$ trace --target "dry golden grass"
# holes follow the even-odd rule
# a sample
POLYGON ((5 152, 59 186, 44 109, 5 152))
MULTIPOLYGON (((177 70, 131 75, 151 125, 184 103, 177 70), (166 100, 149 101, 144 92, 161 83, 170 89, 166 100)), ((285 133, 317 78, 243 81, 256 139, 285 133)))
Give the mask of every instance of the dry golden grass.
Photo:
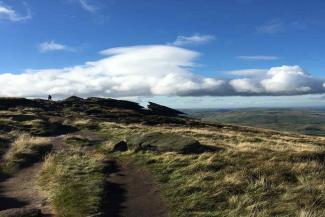
POLYGON ((137 124, 127 125, 108 123, 102 123, 102 132, 108 132, 113 137, 122 139, 126 136, 133 133, 156 132, 170 132, 194 138, 207 145, 223 147, 226 151, 215 153, 207 153, 199 155, 183 155, 172 153, 133 153, 119 154, 121 158, 126 157, 135 159, 138 163, 150 168, 160 183, 172 211, 172 216, 230 217, 246 216, 251 217, 266 217, 270 216, 285 217, 316 217, 325 216, 325 142, 324 138, 313 136, 307 136, 243 127, 224 126, 224 128, 210 127, 199 128, 195 127, 163 126, 146 126, 137 124))
POLYGON ((28 134, 22 134, 11 144, 10 148, 3 158, 6 160, 10 160, 16 158, 17 155, 33 153, 38 146, 42 146, 50 144, 50 140, 49 138, 39 137, 35 137, 31 136, 28 134))
MULTIPOLYGON (((2 164, 0 165, 0 169, 1 173, 12 174, 16 172, 20 169, 28 166, 38 161, 50 150, 52 146, 50 142, 50 139, 41 137, 34 137, 27 134, 22 134, 9 146, 9 150, 4 155, 2 164)), ((16 132, 12 134, 18 134, 16 132)))
POLYGON ((237 127, 233 129, 229 127, 222 128, 210 127, 199 128, 193 127, 191 128, 174 126, 172 127, 163 125, 161 126, 147 126, 136 124, 124 125, 115 123, 105 122, 101 124, 102 129, 108 129, 104 131, 115 135, 120 134, 118 137, 122 140, 126 135, 138 132, 168 132, 175 133, 191 137, 194 137, 203 144, 215 146, 220 146, 228 148, 232 148, 237 150, 246 151, 265 149, 278 152, 295 151, 299 152, 304 151, 321 151, 325 150, 325 138, 321 137, 276 132, 271 130, 257 129, 246 127, 237 127))

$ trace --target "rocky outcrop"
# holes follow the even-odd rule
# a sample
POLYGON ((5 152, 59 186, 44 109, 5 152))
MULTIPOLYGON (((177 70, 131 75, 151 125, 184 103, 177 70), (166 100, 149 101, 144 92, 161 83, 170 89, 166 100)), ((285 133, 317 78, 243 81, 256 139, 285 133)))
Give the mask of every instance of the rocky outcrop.
MULTIPOLYGON (((76 96, 72 96, 66 99, 57 101, 52 101, 40 99, 8 98, 0 98, 0 110, 33 110, 37 115, 38 119, 44 119, 45 123, 48 116, 53 116, 63 118, 72 118, 78 116, 91 116, 92 118, 96 118, 108 121, 128 124, 133 123, 139 123, 149 125, 168 124, 182 125, 192 123, 194 122, 189 118, 181 115, 183 112, 150 102, 147 109, 135 102, 106 98, 92 97, 85 99, 76 96)), ((0 123, 0 130, 7 131, 14 130, 8 125, 4 125, 0 123)), ((28 117, 26 116, 17 121, 21 122, 24 119, 30 118, 31 121, 34 117, 28 117)), ((25 126, 21 126, 21 128, 25 128, 25 126)))
POLYGON ((183 112, 164 106, 151 102, 149 102, 148 109, 151 113, 156 115, 171 116, 177 116, 185 113, 183 113, 183 112))
POLYGON ((115 108, 126 109, 137 111, 142 111, 144 108, 137 103, 129 101, 112 99, 108 98, 90 97, 91 98, 87 98, 85 103, 89 104, 96 105, 103 107, 115 108))
POLYGON ((21 107, 40 107, 40 103, 36 101, 31 100, 23 98, 11 98, 4 97, 0 98, 0 110, 6 110, 10 108, 21 107))

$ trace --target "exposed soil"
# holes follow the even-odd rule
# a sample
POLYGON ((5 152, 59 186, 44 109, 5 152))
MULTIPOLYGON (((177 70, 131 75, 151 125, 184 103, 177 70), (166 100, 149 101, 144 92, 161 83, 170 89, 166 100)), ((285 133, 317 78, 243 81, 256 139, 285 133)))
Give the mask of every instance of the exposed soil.
POLYGON ((46 204, 46 200, 39 192, 36 186, 36 180, 37 174, 41 167, 42 163, 36 163, 30 167, 23 169, 16 174, 12 177, 0 183, 0 210, 15 208, 36 208, 41 210, 45 216, 50 216, 52 213, 50 209, 46 204))
POLYGON ((152 178, 149 172, 135 165, 131 162, 113 162, 113 169, 107 179, 107 197, 103 208, 105 213, 104 217, 167 217, 167 207, 160 195, 157 185, 152 178))

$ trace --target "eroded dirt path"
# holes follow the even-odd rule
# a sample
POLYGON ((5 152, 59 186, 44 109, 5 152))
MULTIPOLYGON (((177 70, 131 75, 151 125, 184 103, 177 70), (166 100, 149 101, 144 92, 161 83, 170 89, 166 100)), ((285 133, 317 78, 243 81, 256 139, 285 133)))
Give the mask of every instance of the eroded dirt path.
POLYGON ((14 208, 34 208, 42 210, 43 214, 46 216, 50 216, 52 213, 50 209, 46 204, 46 200, 39 192, 37 188, 36 179, 38 173, 42 165, 41 162, 33 165, 20 171, 12 177, 0 183, 0 210, 4 210, 14 208))
MULTIPOLYGON (((130 161, 122 162, 113 161, 113 168, 108 172, 107 180, 106 197, 103 206, 103 217, 167 217, 167 207, 161 197, 157 185, 152 178, 150 173, 136 165, 130 161)), ((15 208, 27 208, 40 209, 45 216, 54 216, 44 197, 37 188, 36 182, 38 173, 40 170, 43 162, 39 162, 29 167, 23 169, 10 178, 0 181, 0 211, 15 208)), ((70 149, 69 145, 64 143, 64 136, 51 137, 53 146, 52 153, 70 149)), ((94 146, 89 148, 92 150, 95 148, 95 144, 105 141, 105 138, 98 136, 96 133, 90 132, 81 132, 71 134, 73 135, 86 137, 93 142, 94 146)))
POLYGON ((107 179, 107 193, 106 204, 104 204, 104 209, 107 217, 167 217, 167 207, 161 197, 157 186, 149 172, 139 167, 131 162, 114 162, 113 170, 107 179))

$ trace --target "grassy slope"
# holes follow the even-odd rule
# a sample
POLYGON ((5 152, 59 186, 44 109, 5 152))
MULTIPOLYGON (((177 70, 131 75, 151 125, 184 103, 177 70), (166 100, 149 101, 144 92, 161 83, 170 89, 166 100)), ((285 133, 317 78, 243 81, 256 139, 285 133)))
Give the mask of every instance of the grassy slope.
POLYGON ((294 132, 306 134, 311 135, 325 135, 325 110, 300 109, 249 109, 243 110, 237 109, 239 110, 234 110, 221 112, 201 111, 193 111, 189 113, 196 117, 201 118, 205 121, 209 121, 213 122, 233 124, 244 125, 256 127, 294 132))
MULTIPOLYGON (((113 140, 123 139, 132 133, 147 132, 172 132, 177 133, 198 139, 202 144, 223 147, 226 151, 215 153, 209 153, 198 155, 183 155, 171 153, 160 154, 150 153, 125 153, 116 156, 122 158, 130 158, 142 165, 150 168, 159 182, 171 209, 171 216, 289 216, 312 217, 325 216, 325 166, 325 138, 281 133, 265 130, 232 126, 199 128, 193 127, 161 126, 152 127, 140 125, 124 125, 101 122, 99 126, 102 134, 113 140)), ((102 156, 94 153, 64 152, 48 157, 41 174, 39 183, 50 198, 53 205, 61 216, 82 216, 97 213, 103 188, 102 156)), ((95 125, 92 120, 76 120, 75 125, 87 127, 95 125)), ((105 145, 100 149, 105 152, 105 145)))
POLYGON ((204 144, 220 146, 225 148, 224 152, 195 155, 182 155, 171 153, 160 154, 150 153, 133 153, 121 154, 121 158, 130 157, 141 164, 146 166, 152 170, 160 184, 172 210, 172 216, 287 216, 307 216, 312 217, 325 216, 325 187, 324 183, 325 173, 324 161, 325 155, 325 138, 282 134, 265 130, 256 130, 248 128, 238 128, 226 127, 221 129, 210 127, 200 129, 196 128, 170 127, 147 127, 139 125, 132 125, 126 126, 110 124, 103 124, 104 131, 109 132, 113 136, 123 138, 122 131, 125 137, 129 132, 161 131, 166 132, 175 132, 196 138, 204 144))

